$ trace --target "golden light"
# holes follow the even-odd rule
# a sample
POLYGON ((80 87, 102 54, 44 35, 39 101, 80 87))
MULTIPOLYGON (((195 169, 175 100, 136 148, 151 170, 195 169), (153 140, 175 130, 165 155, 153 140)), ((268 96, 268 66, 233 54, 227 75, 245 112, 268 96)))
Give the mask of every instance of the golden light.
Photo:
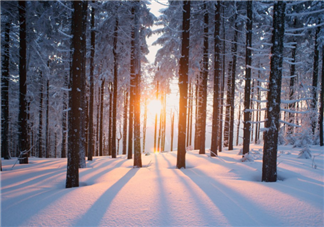
POLYGON ((148 104, 147 106, 148 110, 150 113, 156 115, 154 114, 159 114, 162 109, 163 108, 161 103, 160 100, 154 99, 152 99, 148 104))

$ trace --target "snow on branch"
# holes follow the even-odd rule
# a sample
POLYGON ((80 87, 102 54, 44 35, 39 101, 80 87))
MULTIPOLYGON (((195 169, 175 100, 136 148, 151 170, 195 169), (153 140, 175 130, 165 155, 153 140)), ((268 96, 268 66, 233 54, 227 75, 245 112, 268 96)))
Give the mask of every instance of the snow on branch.
POLYGON ((324 12, 324 9, 319 9, 321 10, 316 10, 307 12, 303 12, 288 14, 285 15, 287 16, 295 16, 299 17, 303 15, 310 15, 324 12))
POLYGON ((72 39, 74 37, 71 35, 67 34, 60 29, 58 29, 58 32, 63 35, 67 37, 72 39))
POLYGON ((295 100, 281 100, 281 103, 286 104, 290 104, 295 103, 300 101, 304 101, 311 100, 314 98, 307 97, 305 98, 303 98, 295 100))
POLYGON ((298 128, 302 126, 294 124, 293 123, 287 122, 283 120, 279 120, 279 122, 293 127, 298 127, 298 128))
POLYGON ((312 112, 310 111, 296 111, 288 109, 282 109, 281 107, 281 111, 292 113, 299 114, 306 114, 312 112))
POLYGON ((57 0, 58 3, 68 10, 72 12, 75 10, 72 8, 70 8, 64 4, 59 0, 57 0))
POLYGON ((288 32, 300 31, 303 31, 307 29, 312 29, 318 27, 320 27, 324 25, 324 22, 322 23, 311 26, 307 26, 302 28, 290 29, 285 30, 288 32))

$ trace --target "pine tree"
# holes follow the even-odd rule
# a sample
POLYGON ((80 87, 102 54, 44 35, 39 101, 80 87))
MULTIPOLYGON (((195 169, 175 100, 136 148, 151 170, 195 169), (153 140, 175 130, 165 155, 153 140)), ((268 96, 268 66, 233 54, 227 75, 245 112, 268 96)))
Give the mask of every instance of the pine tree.
POLYGON ((277 181, 277 156, 278 142, 279 122, 280 114, 281 92, 282 69, 283 57, 283 46, 285 27, 285 14, 286 2, 282 1, 278 1, 274 3, 273 20, 272 43, 271 51, 269 87, 267 102, 267 114, 266 129, 264 137, 263 157, 262 174, 262 181, 269 182, 273 182, 277 181))
POLYGON ((190 25, 190 1, 183 1, 183 5, 182 32, 182 42, 181 55, 179 63, 179 92, 180 90, 179 97, 179 115, 178 136, 178 140, 177 167, 179 169, 186 167, 185 162, 185 158, 186 150, 185 146, 186 132, 186 118, 187 112, 186 108, 187 102, 188 71, 189 53, 189 43, 190 37, 189 33, 190 25))

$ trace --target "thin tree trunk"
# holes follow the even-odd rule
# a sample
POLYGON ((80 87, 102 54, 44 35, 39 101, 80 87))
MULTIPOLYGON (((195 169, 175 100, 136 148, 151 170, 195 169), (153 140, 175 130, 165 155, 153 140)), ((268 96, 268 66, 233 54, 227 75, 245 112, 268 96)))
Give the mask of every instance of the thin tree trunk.
POLYGON ((43 148, 42 137, 43 119, 43 86, 42 71, 40 71, 40 89, 39 93, 40 95, 39 112, 39 122, 38 139, 38 157, 41 158, 43 157, 43 151, 42 146, 43 148))
POLYGON ((215 5, 215 19, 214 24, 215 22, 214 39, 214 77, 213 110, 212 128, 211 149, 211 156, 216 156, 218 155, 217 150, 218 134, 219 122, 219 102, 220 80, 220 40, 219 36, 220 28, 220 4, 218 1, 215 5))
POLYGON ((46 149, 45 152, 46 156, 44 157, 49 158, 49 152, 50 148, 49 139, 49 78, 47 78, 47 84, 46 88, 47 86, 46 93, 46 133, 45 131, 46 135, 46 147, 45 145, 46 149))
POLYGON ((172 110, 171 115, 171 140, 170 151, 173 151, 173 145, 174 131, 174 113, 172 110))
POLYGON ((262 181, 269 182, 273 182, 277 181, 277 155, 278 143, 279 121, 280 112, 281 94, 282 63, 283 61, 283 46, 285 27, 285 14, 286 2, 282 1, 278 1, 274 3, 273 29, 272 32, 272 44, 271 51, 270 70, 269 86, 267 108, 267 116, 265 136, 263 151, 262 181))
POLYGON ((119 23, 118 19, 118 15, 116 13, 116 18, 114 32, 113 48, 114 62, 114 76, 113 99, 113 109, 112 136, 112 158, 116 158, 117 157, 116 144, 116 134, 117 128, 116 124, 117 120, 117 99, 118 79, 118 59, 117 51, 118 31, 118 23, 119 23))
POLYGON ((188 70, 189 56, 189 44, 190 36, 189 32, 190 28, 190 1, 183 1, 183 7, 182 30, 182 43, 181 56, 179 62, 179 109, 178 140, 177 167, 179 169, 186 167, 185 161, 186 149, 185 145, 186 133, 186 118, 187 112, 186 108, 187 102, 188 70))
POLYGON ((320 132, 320 146, 323 146, 324 144, 323 139, 324 141, 323 128, 323 117, 324 107, 323 109, 324 103, 324 45, 322 45, 322 70, 321 85, 320 102, 320 114, 319 118, 320 132))
POLYGON ((239 142, 239 136, 240 132, 239 134, 240 129, 241 115, 241 91, 239 95, 240 96, 239 107, 238 116, 237 131, 236 142, 236 146, 238 146, 239 142))
MULTIPOLYGON (((315 41, 314 48, 314 60, 313 73, 312 90, 313 100, 312 98, 311 107, 313 111, 314 111, 312 119, 312 132, 314 136, 315 134, 316 127, 317 121, 316 117, 317 109, 317 94, 318 74, 319 56, 318 39, 318 35, 320 31, 320 26, 316 28, 316 29, 314 41, 315 41)), ((320 20, 319 20, 317 24, 320 24, 320 20)))
POLYGON ((19 36, 20 40, 19 45, 19 88, 19 108, 18 131, 19 136, 18 143, 18 151, 22 154, 19 160, 19 164, 28 164, 28 149, 27 145, 28 141, 27 116, 27 102, 26 98, 27 92, 27 73, 26 54, 27 50, 26 29, 26 1, 19 1, 19 22, 20 26, 19 31, 19 36))
POLYGON ((206 127, 207 109, 207 90, 208 70, 208 66, 209 58, 208 54, 209 44, 208 37, 209 39, 208 18, 209 20, 208 15, 207 4, 205 0, 204 4, 204 8, 205 12, 204 17, 204 46, 203 67, 203 78, 202 82, 203 88, 203 93, 202 108, 200 112, 202 116, 201 121, 201 131, 200 135, 201 135, 200 149, 199 154, 205 154, 206 127))
POLYGON ((100 122, 100 126, 99 131, 100 129, 99 138, 99 156, 103 156, 103 145, 104 147, 103 141, 104 137, 103 132, 103 115, 104 97, 105 81, 105 77, 102 81, 101 85, 100 94, 100 118, 99 116, 100 122))
POLYGON ((123 132, 123 149, 122 154, 125 155, 126 155, 127 147, 127 120, 128 104, 128 93, 126 90, 125 94, 124 103, 124 115, 123 132))
POLYGON ((142 152, 145 153, 145 149, 146 137, 146 132, 147 116, 147 97, 145 97, 144 106, 144 113, 143 128, 143 148, 142 152))
POLYGON ((247 22, 246 28, 247 26, 246 37, 246 71, 245 82, 244 103, 244 112, 243 133, 243 156, 247 153, 249 153, 250 145, 250 134, 251 122, 250 103, 251 81, 251 69, 250 67, 252 63, 252 49, 251 51, 252 43, 252 1, 248 1, 247 4, 247 22))
POLYGON ((112 143, 113 125, 113 92, 113 84, 111 81, 108 86, 109 94, 109 105, 108 128, 108 154, 109 156, 112 155, 112 143))
MULTIPOLYGON (((155 120, 154 131, 154 152, 158 151, 157 150, 157 120, 158 122, 157 118, 158 114, 156 112, 155 116, 155 120)), ((157 79, 156 90, 156 100, 158 100, 159 88, 159 82, 157 79)))
MULTIPOLYGON (((67 140, 68 126, 67 122, 68 116, 68 95, 66 91, 63 91, 63 104, 62 123, 62 141, 61 154, 61 158, 66 158, 67 150, 67 140)), ((67 72, 65 75, 64 82, 64 87, 67 88, 69 87, 68 82, 69 80, 67 72)))
POLYGON ((5 159, 10 159, 9 148, 9 137, 8 139, 9 131, 9 82, 10 56, 9 52, 10 44, 10 28, 11 22, 7 21, 4 28, 5 33, 4 42, 2 39, 3 45, 2 68, 1 85, 1 119, 1 130, 2 128, 1 137, 2 141, 1 142, 1 156, 5 159))
POLYGON ((227 90, 226 103, 225 114, 224 131, 224 146, 228 148, 229 140, 230 120, 231 99, 231 80, 232 72, 231 74, 232 68, 232 61, 229 62, 229 63, 227 83, 227 90))
POLYGON ((200 141, 198 140, 199 136, 199 117, 198 113, 199 103, 199 83, 200 85, 199 80, 198 74, 197 77, 196 87, 195 94, 195 130, 194 145, 194 149, 196 150, 198 149, 200 145, 199 144, 200 141))

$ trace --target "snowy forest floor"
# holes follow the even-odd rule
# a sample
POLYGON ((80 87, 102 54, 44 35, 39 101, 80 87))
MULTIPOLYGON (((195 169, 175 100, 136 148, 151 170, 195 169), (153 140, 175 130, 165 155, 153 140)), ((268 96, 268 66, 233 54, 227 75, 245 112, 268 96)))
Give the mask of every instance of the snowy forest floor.
POLYGON ((66 167, 67 159, 48 159, 30 158, 28 165, 17 165, 11 169, 17 158, 3 161, 3 171, 1 175, 1 226, 205 226, 323 226, 323 187, 323 148, 312 145, 310 149, 315 157, 316 169, 312 167, 313 159, 298 159, 298 154, 301 149, 288 146, 280 146, 278 154, 278 175, 279 181, 272 183, 261 182, 262 156, 262 145, 251 145, 255 160, 251 162, 241 162, 241 157, 238 153, 239 147, 232 151, 225 150, 217 157, 210 158, 208 154, 199 156, 198 151, 188 151, 186 157, 187 169, 175 169, 176 161, 176 152, 153 153, 142 156, 143 168, 133 168, 133 160, 129 160, 124 156, 118 156, 117 160, 109 157, 94 157, 93 161, 87 162, 87 168, 80 169, 80 188, 65 189, 66 167))

